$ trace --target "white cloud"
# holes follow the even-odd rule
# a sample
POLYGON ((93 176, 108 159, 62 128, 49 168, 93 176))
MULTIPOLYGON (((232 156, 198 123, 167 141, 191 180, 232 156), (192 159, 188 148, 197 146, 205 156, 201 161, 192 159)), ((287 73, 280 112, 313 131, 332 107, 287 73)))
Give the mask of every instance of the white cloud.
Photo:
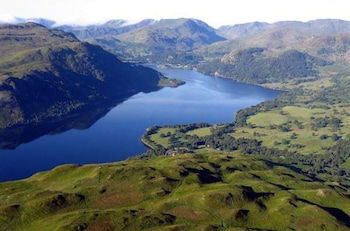
POLYGON ((25 0, 1 0, 0 15, 23 17, 42 17, 56 20, 61 23, 73 23, 84 24, 100 22, 110 19, 116 19, 121 18, 133 21, 137 21, 146 18, 173 18, 186 17, 197 18, 205 21, 214 26, 219 26, 225 24, 233 24, 254 21, 262 21, 271 22, 283 20, 298 20, 305 21, 320 18, 336 18, 350 20, 350 0, 344 0, 238 0, 130 0, 33 0, 29 1, 25 0))

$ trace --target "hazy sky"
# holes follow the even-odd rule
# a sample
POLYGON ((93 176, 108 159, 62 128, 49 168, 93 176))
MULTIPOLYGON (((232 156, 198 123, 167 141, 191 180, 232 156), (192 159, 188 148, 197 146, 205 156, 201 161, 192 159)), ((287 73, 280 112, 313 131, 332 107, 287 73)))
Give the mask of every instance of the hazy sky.
POLYGON ((121 18, 133 21, 138 21, 145 18, 152 18, 156 19, 165 18, 177 18, 182 17, 197 18, 205 21, 215 27, 227 24, 234 24, 255 21, 260 21, 273 22, 283 20, 296 20, 305 21, 320 18, 336 18, 350 20, 350 0, 1 0, 0 13, 0 18, 8 18, 13 16, 24 17, 43 17, 53 19, 61 23, 74 23, 81 24, 101 22, 111 19, 117 19, 121 18))

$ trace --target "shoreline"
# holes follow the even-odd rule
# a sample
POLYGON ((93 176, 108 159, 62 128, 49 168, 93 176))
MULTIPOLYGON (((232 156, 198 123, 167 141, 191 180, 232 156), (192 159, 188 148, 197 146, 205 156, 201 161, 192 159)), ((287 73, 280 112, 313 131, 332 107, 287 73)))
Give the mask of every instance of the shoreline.
MULTIPOLYGON (((255 84, 240 82, 234 80, 227 77, 228 78, 217 76, 209 75, 207 75, 213 78, 217 78, 228 79, 232 81, 237 83, 241 83, 248 84, 264 88, 267 89, 274 90, 276 89, 272 89, 260 86, 255 84)), ((143 134, 139 141, 140 142, 147 148, 153 150, 155 150, 155 147, 148 143, 143 137, 144 136, 143 134)), ((184 125, 186 124, 168 124, 163 126, 169 126, 184 125)), ((19 181, 27 179, 31 177, 31 176, 16 180, 12 180, 15 181, 19 181)), ((53 168, 48 170, 43 171, 44 172, 46 172, 61 166, 63 165, 58 165, 53 168)), ((135 157, 139 155, 141 155, 144 153, 139 153, 132 157, 135 157)), ((185 70, 182 68, 173 68, 179 70, 185 70)), ((250 105, 249 107, 245 107, 240 109, 241 110, 251 107, 250 105)), ((33 175, 41 173, 42 171, 40 171, 33 174, 33 175)), ((224 123, 219 123, 222 124, 226 124, 230 122, 222 122, 224 123)), ((101 163, 89 163, 98 165, 101 163)), ((198 72, 202 74, 206 75, 208 74, 203 73, 198 71, 198 72)), ((77 165, 73 163, 69 164, 67 165, 77 165)), ((5 183, 9 181, 7 181, 0 182, 1 183, 5 183)), ((197 71, 197 70, 196 69, 192 69, 190 70, 197 71)), ((117 162, 124 161, 122 160, 118 160, 120 161, 116 161, 117 162)), ((158 65, 156 66, 161 68, 163 68, 158 65)), ((263 101, 259 103, 262 103, 267 101, 263 101)), ((112 162, 109 163, 114 163, 114 161, 112 162)), ((165 68, 167 67, 162 67, 165 68)), ((251 105, 254 106, 256 105, 251 105)), ((85 165, 87 164, 82 164, 85 165)))

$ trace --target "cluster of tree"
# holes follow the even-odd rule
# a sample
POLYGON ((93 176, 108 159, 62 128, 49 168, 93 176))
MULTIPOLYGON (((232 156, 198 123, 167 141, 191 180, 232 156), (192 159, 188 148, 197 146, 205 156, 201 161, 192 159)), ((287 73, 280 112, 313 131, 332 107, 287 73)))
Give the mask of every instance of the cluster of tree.
POLYGON ((316 98, 316 100, 330 104, 345 103, 349 103, 350 101, 350 90, 349 92, 350 86, 350 80, 345 78, 334 78, 333 81, 334 82, 333 86, 326 88, 319 92, 319 93, 316 98))
POLYGON ((188 132, 189 131, 201 128, 210 127, 210 124, 206 123, 192 123, 194 124, 183 125, 173 126, 171 127, 178 128, 179 132, 184 133, 188 132))
POLYGON ((332 118, 328 117, 318 118, 311 117, 312 123, 312 129, 316 131, 320 128, 331 127, 333 131, 336 131, 340 129, 342 125, 342 120, 338 118, 332 118))

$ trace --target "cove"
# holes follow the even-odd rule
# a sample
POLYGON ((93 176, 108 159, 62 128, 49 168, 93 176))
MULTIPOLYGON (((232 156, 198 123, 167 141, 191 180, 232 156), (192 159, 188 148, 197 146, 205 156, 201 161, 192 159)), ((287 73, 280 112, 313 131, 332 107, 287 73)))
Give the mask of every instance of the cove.
POLYGON ((156 125, 167 125, 203 122, 214 124, 233 121, 235 113, 239 110, 276 97, 282 92, 248 84, 238 83, 232 80, 208 76, 195 71, 188 70, 162 69, 153 67, 168 77, 182 80, 187 83, 176 88, 164 88, 158 91, 149 93, 140 93, 129 98, 113 107, 94 108, 84 112, 67 121, 62 121, 52 128, 45 125, 33 128, 29 126, 15 131, 0 133, 0 181, 16 180, 28 177, 37 172, 48 170, 63 164, 80 164, 112 162, 128 158, 146 151, 146 147, 141 143, 140 139, 146 128, 156 125))

